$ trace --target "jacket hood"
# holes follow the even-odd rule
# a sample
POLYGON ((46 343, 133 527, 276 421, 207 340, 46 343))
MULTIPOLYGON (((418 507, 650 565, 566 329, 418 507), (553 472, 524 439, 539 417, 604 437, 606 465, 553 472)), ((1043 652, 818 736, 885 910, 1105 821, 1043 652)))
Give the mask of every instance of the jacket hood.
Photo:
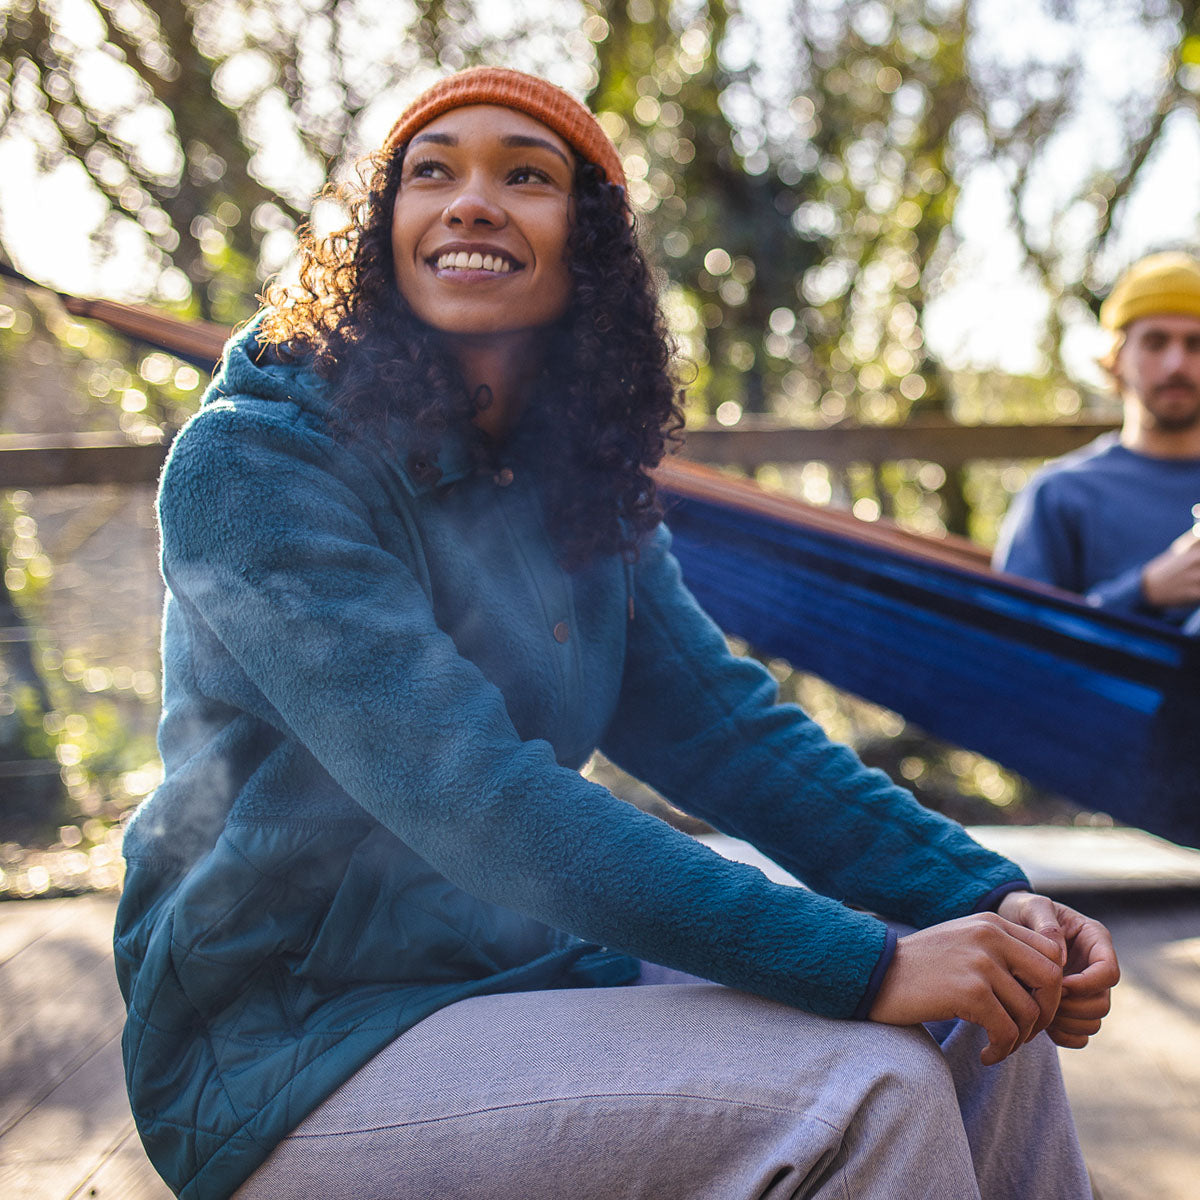
POLYGON ((368 434, 353 428, 339 402, 337 388, 317 373, 307 355, 288 360, 258 338, 264 314, 262 310, 230 338, 211 383, 200 400, 202 409, 218 403, 236 402, 238 396, 290 405, 300 410, 309 423, 354 448, 384 454, 401 470, 411 491, 418 495, 455 482, 475 470, 466 434, 452 428, 442 433, 433 463, 428 462, 430 439, 415 428, 410 418, 391 409, 379 429, 368 434))

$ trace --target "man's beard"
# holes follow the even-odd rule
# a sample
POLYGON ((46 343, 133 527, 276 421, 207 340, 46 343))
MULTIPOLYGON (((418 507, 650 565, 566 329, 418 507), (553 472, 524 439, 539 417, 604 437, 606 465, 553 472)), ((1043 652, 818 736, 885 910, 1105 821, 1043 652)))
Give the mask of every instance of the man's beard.
POLYGON ((1169 389, 1186 388, 1191 395, 1194 402, 1190 410, 1179 412, 1171 412, 1163 413, 1147 404, 1142 405, 1154 428, 1165 433, 1185 432, 1200 424, 1200 393, 1190 379, 1182 378, 1171 378, 1153 389, 1152 396, 1156 396, 1160 393, 1169 389))

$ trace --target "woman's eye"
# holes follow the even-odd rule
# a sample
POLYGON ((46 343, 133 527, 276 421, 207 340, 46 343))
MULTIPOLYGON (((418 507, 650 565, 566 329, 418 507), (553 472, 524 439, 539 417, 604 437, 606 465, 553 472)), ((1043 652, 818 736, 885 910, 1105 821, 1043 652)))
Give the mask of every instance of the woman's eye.
POLYGON ((444 165, 434 160, 424 160, 414 163, 409 173, 409 178, 447 178, 447 172, 444 165))
POLYGON ((514 169, 509 178, 510 183, 549 182, 549 175, 537 168, 529 166, 525 166, 514 169))

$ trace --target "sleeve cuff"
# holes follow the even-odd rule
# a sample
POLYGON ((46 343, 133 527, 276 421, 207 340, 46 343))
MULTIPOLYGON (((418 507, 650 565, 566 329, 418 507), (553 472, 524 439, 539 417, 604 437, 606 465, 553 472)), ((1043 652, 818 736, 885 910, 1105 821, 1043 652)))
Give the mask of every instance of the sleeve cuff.
POLYGON ((1142 589, 1142 566, 1139 565, 1108 581, 1098 584, 1087 592, 1085 599, 1090 606, 1117 612, 1131 612, 1154 613, 1160 611, 1146 603, 1142 589))
POLYGON ((885 942, 867 983, 864 993, 851 1016, 853 1020, 866 1020, 894 956, 899 934, 889 924, 886 928, 885 942))
POLYGON ((981 897, 972 910, 973 914, 996 910, 1001 900, 1007 895, 1016 891, 1034 891, 1028 879, 1023 878, 1005 883, 992 889, 981 897))

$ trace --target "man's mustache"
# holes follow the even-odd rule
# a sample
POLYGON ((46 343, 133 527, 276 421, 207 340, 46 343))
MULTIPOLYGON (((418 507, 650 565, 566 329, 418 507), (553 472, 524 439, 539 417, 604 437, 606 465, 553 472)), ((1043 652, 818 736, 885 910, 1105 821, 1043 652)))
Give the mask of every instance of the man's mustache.
POLYGON ((1153 393, 1158 394, 1166 390, 1185 389, 1193 395, 1200 395, 1200 391, 1192 380, 1185 376, 1172 376, 1153 388, 1153 393))

